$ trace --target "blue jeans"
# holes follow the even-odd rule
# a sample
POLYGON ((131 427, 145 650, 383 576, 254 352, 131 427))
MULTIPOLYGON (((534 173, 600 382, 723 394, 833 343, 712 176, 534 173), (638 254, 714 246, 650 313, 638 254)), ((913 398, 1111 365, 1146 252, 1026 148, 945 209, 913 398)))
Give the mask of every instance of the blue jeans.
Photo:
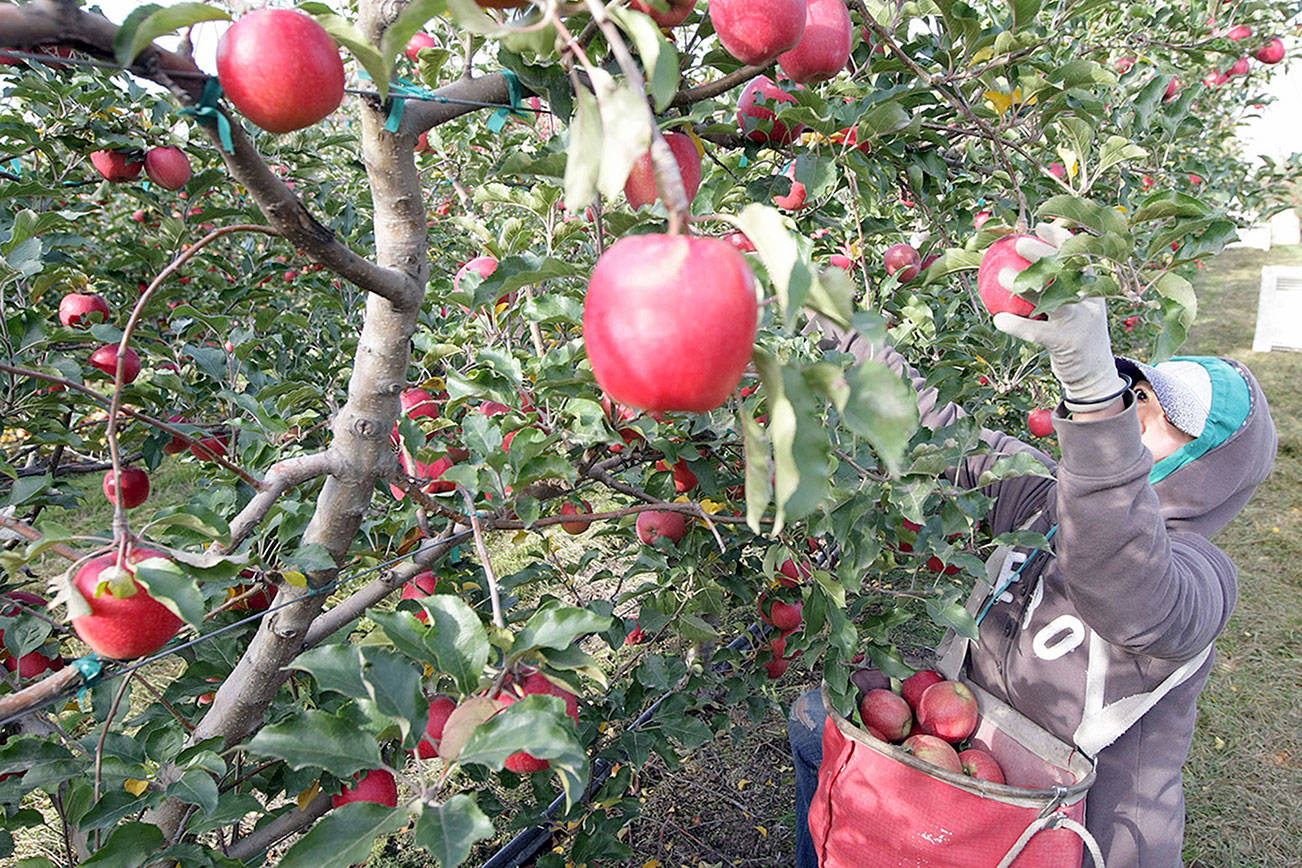
POLYGON ((819 770, 822 759, 822 736, 826 714, 819 690, 815 689, 801 695, 793 705, 788 721, 789 739, 793 755, 796 778, 795 841, 795 868, 818 868, 818 861, 808 824, 808 815, 817 786, 819 770))

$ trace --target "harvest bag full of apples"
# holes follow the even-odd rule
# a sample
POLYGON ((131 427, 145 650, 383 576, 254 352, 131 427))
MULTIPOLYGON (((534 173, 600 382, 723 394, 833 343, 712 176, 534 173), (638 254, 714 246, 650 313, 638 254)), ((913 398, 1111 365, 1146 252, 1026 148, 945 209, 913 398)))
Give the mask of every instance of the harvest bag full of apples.
POLYGON ((1096 865, 1103 865, 1095 844, 1084 827, 1085 796, 1095 777, 1091 761, 979 687, 924 669, 899 683, 876 668, 855 673, 853 679, 861 694, 857 709, 862 727, 830 710, 823 732, 823 761, 809 817, 810 830, 822 867, 841 868, 912 864, 975 868, 1011 865, 1021 868, 1066 868, 1081 865, 1084 847, 1089 845, 1096 865))

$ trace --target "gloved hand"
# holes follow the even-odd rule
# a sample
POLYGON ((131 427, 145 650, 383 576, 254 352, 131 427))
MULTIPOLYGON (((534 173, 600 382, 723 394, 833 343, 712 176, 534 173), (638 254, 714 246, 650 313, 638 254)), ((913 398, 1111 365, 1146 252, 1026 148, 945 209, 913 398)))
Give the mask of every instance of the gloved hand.
MULTIPOLYGON (((1053 373, 1062 385, 1067 409, 1077 413, 1099 410, 1126 388, 1127 382, 1117 372, 1111 348, 1106 305, 1102 298, 1090 298, 1077 302, 1065 304, 1048 314, 1045 320, 1030 319, 1005 312, 994 315, 994 325, 1003 332, 1040 345, 1049 351, 1053 373)), ((1018 241, 1016 247, 1018 254, 1032 262, 1054 253, 1071 234, 1065 229, 1047 224, 1036 227, 1038 238, 1025 238, 1018 241)), ((1011 291, 1016 274, 1011 268, 1000 274, 1000 284, 1011 291)))

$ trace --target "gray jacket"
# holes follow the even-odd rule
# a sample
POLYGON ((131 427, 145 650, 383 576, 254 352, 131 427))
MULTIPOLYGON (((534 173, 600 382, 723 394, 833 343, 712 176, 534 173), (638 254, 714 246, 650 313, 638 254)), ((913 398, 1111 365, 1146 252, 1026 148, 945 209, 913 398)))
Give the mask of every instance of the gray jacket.
MULTIPOLYGON (((1211 450, 1152 485, 1152 456, 1143 444, 1132 398, 1121 414, 1093 422, 1074 422, 1060 405, 1054 421, 1062 452, 1062 463, 1020 441, 996 431, 983 432, 990 452, 970 458, 953 471, 955 483, 970 488, 1000 456, 1030 450, 1057 478, 1010 478, 985 489, 997 499, 988 517, 994 535, 1019 528, 1039 512, 1031 528, 1043 532, 1057 524, 1052 557, 1038 556, 991 606, 969 658, 969 677, 1065 741, 1073 742, 1098 760, 1098 776, 1087 801, 1086 824, 1101 846, 1109 868, 1169 868, 1181 865, 1184 812, 1181 772, 1192 739, 1197 700, 1212 666, 1211 643, 1225 627, 1237 597, 1237 570, 1228 556, 1209 541, 1244 505, 1273 463, 1277 439, 1266 401, 1252 373, 1236 362, 1230 362, 1246 381, 1252 402, 1245 422, 1211 450), (1149 708, 1143 698, 1163 685, 1168 691, 1149 708)), ((961 412, 955 405, 935 406, 936 393, 889 348, 878 358, 911 377, 918 390, 923 424, 934 429, 951 423, 961 412)), ((840 349, 865 359, 873 353, 861 338, 830 331, 840 349)))

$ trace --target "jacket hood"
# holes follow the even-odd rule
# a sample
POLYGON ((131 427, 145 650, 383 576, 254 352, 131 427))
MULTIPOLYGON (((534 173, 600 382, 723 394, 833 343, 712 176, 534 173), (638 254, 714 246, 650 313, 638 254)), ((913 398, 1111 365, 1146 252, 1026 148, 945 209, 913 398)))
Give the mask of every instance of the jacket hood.
POLYGON ((1264 393, 1247 367, 1234 360, 1209 357, 1185 357, 1180 360, 1195 362, 1207 369, 1212 383, 1211 405, 1205 429, 1198 438, 1155 464, 1149 478, 1159 497, 1163 517, 1169 529, 1189 530, 1209 539, 1239 513, 1272 468, 1277 448, 1277 434, 1264 393))

